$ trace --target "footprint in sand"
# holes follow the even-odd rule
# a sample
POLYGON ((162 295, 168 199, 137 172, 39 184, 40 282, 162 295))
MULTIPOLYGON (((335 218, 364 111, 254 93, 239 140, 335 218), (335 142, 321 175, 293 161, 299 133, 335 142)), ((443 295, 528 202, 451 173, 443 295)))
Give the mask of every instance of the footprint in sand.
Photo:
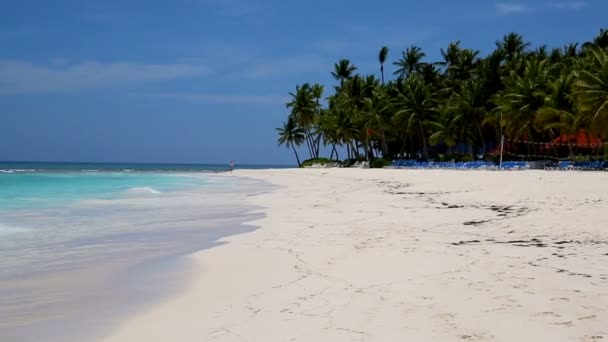
POLYGON ((479 333, 477 334, 464 334, 459 336, 461 339, 466 340, 472 341, 483 340, 491 339, 495 336, 483 333, 479 333))
POLYGON ((569 298, 565 298, 561 297, 563 298, 551 298, 550 300, 553 302, 562 301, 569 302, 570 300, 569 298))
POLYGON ((558 325, 563 326, 570 327, 574 326, 573 322, 571 321, 563 321, 565 322, 560 322, 554 323, 554 325, 558 325))
POLYGON ((553 317, 557 318, 562 316, 558 314, 553 312, 540 312, 535 314, 534 313, 533 317, 553 317))

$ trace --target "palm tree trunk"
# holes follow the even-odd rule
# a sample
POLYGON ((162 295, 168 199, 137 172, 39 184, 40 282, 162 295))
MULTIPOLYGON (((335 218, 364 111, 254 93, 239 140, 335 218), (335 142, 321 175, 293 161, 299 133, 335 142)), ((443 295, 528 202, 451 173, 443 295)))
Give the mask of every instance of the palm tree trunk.
POLYGON ((305 130, 306 134, 306 142, 309 153, 310 159, 314 158, 313 157, 313 153, 312 146, 310 139, 310 136, 308 131, 307 129, 305 130))
POLYGON ((476 124, 478 132, 480 139, 482 150, 484 152, 482 152, 485 156, 486 151, 486 147, 484 138, 482 130, 480 124, 479 126, 479 122, 476 122, 476 124))
POLYGON ((351 146, 352 156, 350 156, 354 159, 358 159, 360 155, 359 153, 358 146, 357 142, 353 139, 354 140, 349 141, 349 143, 351 146))
POLYGON ((384 68, 382 63, 381 65, 381 74, 382 84, 383 86, 385 82, 384 79, 384 68))
POLYGON ((365 141, 363 142, 365 158, 367 160, 369 160, 369 154, 370 156, 369 149, 369 136, 366 130, 366 134, 365 141))
POLYGON ((319 158, 320 152, 320 144, 322 137, 323 136, 319 133, 316 138, 315 141, 315 152, 316 158, 319 158))
POLYGON ((384 158, 386 158, 388 155, 388 145, 386 140, 386 136, 384 130, 382 130, 380 131, 381 143, 382 153, 384 158))
POLYGON ((332 145, 332 149, 330 159, 332 159, 334 155, 335 152, 336 158, 338 161, 338 153, 336 148, 336 144, 334 142, 332 145))
POLYGON ((301 165, 298 154, 296 150, 294 145, 292 143, 291 146, 293 150, 296 157, 297 163, 299 168, 300 166, 301 168, 301 165))
POLYGON ((422 123, 419 119, 418 121, 419 131, 421 144, 422 150, 422 152, 424 160, 428 160, 428 152, 426 140, 424 133, 424 130, 422 126, 422 123))

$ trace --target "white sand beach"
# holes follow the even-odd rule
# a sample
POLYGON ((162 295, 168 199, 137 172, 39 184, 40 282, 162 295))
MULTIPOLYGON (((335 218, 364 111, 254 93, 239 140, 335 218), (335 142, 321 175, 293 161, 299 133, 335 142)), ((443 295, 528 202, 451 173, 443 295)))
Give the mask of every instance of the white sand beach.
POLYGON ((193 254, 192 281, 172 298, 126 320, 105 338, 105 342, 162 341, 332 341, 589 341, 608 340, 608 173, 595 173, 528 171, 521 172, 331 169, 237 171, 225 177, 250 177, 280 185, 280 189, 250 197, 250 203, 262 207, 266 217, 251 223, 261 228, 252 232, 226 238, 226 244, 193 254))

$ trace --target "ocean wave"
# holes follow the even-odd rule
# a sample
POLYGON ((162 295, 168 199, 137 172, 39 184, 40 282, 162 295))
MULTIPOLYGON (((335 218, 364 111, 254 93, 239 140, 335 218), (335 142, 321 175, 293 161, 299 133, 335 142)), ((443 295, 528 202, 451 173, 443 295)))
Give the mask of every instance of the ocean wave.
POLYGON ((5 173, 23 172, 35 172, 38 170, 34 169, 2 169, 0 172, 5 173))
POLYGON ((98 172, 101 170, 91 169, 82 169, 81 172, 98 172))
POLYGON ((31 231, 31 229, 19 227, 10 226, 4 225, 0 223, 0 236, 4 235, 8 235, 26 233, 30 231, 31 231))
POLYGON ((136 170, 128 169, 124 169, 121 171, 126 172, 133 172, 136 170))
POLYGON ((139 193, 156 194, 160 194, 161 192, 151 187, 135 187, 127 190, 127 192, 132 193, 139 193))

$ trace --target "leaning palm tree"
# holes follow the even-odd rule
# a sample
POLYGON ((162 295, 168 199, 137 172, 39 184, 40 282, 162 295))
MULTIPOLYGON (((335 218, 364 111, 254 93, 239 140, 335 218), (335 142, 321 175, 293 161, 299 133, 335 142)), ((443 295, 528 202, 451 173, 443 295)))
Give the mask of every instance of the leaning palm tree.
POLYGON ((389 49, 387 46, 383 46, 380 50, 378 58, 380 63, 381 77, 382 82, 383 86, 385 82, 384 79, 384 64, 386 61, 388 57, 389 49))
POLYGON ((291 115, 294 119, 297 125, 303 129, 305 133, 305 138, 309 152, 310 158, 316 158, 317 156, 315 152, 314 143, 311 130, 316 116, 318 113, 317 103, 315 101, 313 90, 308 82, 300 86, 296 86, 296 91, 289 93, 291 100, 286 105, 286 107, 291 109, 291 115))
POLYGON ((297 151, 295 147, 301 145, 305 140, 305 134, 303 129, 299 127, 295 120, 293 116, 289 116, 287 122, 284 122, 282 127, 276 129, 279 135, 277 142, 279 146, 284 145, 288 148, 291 147, 294 153, 299 167, 301 166, 300 160, 297 151))
POLYGON ((340 81, 340 86, 342 86, 345 80, 350 78, 358 68, 352 64, 348 59, 340 59, 334 66, 334 71, 331 73, 334 78, 340 81))

